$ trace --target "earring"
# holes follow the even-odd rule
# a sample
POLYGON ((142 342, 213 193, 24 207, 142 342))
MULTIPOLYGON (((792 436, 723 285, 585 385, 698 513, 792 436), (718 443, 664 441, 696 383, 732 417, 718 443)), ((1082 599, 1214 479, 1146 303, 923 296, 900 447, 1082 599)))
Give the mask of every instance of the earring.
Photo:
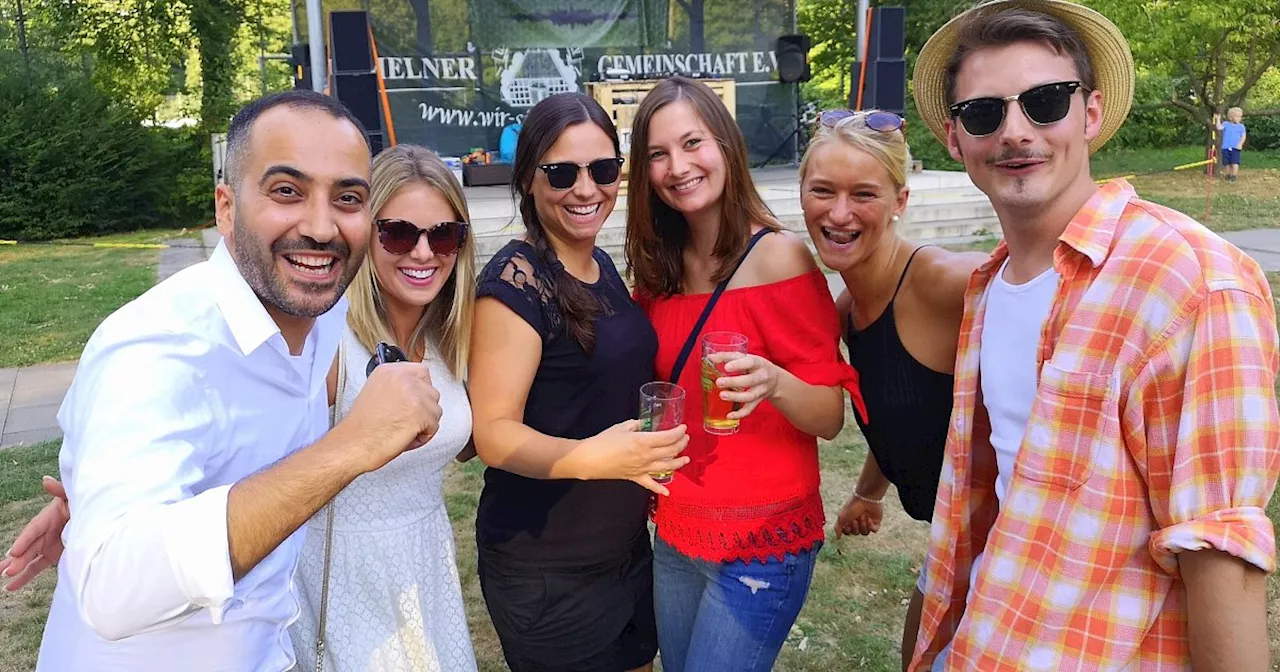
POLYGON ((891 216, 891 221, 896 224, 899 220, 900 219, 899 215, 895 214, 891 216))

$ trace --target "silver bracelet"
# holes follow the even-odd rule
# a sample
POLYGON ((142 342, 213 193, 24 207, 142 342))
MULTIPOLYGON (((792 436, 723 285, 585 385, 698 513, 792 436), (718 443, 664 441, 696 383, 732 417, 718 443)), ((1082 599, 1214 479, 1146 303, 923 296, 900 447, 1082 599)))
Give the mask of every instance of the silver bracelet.
POLYGON ((882 504, 883 500, 883 496, 878 499, 872 499, 864 496, 859 493, 855 490, 853 494, 855 498, 872 504, 882 504))

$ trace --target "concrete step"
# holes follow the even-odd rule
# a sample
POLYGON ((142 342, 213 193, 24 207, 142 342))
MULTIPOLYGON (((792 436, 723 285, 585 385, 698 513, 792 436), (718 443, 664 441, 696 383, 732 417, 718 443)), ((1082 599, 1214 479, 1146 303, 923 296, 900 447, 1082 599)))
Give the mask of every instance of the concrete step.
MULTIPOLYGON (((899 224, 899 231, 909 239, 926 242, 976 239, 999 232, 998 222, 986 196, 974 186, 964 172, 926 171, 909 175, 911 191, 906 217, 899 224)), ((473 187, 465 189, 478 263, 481 267, 510 240, 525 235, 509 187, 473 187)), ((809 242, 799 201, 800 190, 795 170, 787 168, 770 168, 752 172, 757 189, 784 226, 809 242)), ((620 268, 624 265, 626 198, 621 196, 598 236, 597 245, 611 255, 620 268)), ((211 254, 219 239, 216 229, 204 230, 205 255, 211 254)))
POLYGON ((969 219, 958 219, 911 223, 901 228, 902 236, 908 239, 919 242, 940 242, 955 238, 984 237, 998 235, 1000 230, 998 218, 993 216, 969 219))
MULTIPOLYGON (((903 237, 913 241, 940 244, 960 244, 979 241, 999 233, 998 219, 991 217, 971 220, 959 220, 919 224, 901 229, 903 237)), ((609 254, 621 272, 625 273, 626 268, 625 251, 625 230, 615 227, 603 229, 597 238, 597 246, 609 254)), ((505 234, 477 241, 478 262, 481 267, 512 238, 518 238, 519 234, 513 235, 505 234)), ((816 248, 803 225, 797 226, 789 225, 785 227, 801 238, 816 255, 816 248)))
MULTIPOLYGON (((899 231, 908 239, 925 242, 940 238, 961 238, 987 235, 999 231, 998 220, 984 194, 981 199, 969 197, 932 203, 924 202, 915 207, 908 205, 907 218, 899 223, 899 231)), ((476 225, 477 233, 474 237, 479 264, 482 266, 511 239, 521 237, 525 231, 520 223, 509 225, 505 223, 500 226, 483 228, 476 225)), ((622 263, 620 254, 614 254, 615 249, 620 252, 625 239, 625 211, 614 210, 598 235, 597 245, 610 253, 618 264, 622 263)), ((772 203, 775 214, 786 228, 807 239, 808 235, 797 198, 794 202, 772 203)))
MULTIPOLYGON (((947 215, 930 215, 930 209, 989 204, 987 197, 969 182, 967 176, 961 173, 959 178, 952 176, 913 175, 911 182, 912 189, 908 205, 908 216, 930 220, 947 218, 947 215)), ((514 202, 509 193, 498 191, 486 191, 479 194, 468 193, 468 202, 473 230, 477 236, 490 232, 504 230, 521 230, 521 226, 514 202)), ((802 221, 799 184, 784 186, 756 186, 773 213, 783 221, 802 221)), ((626 209, 626 197, 619 197, 606 228, 616 222, 625 223, 626 209)), ((955 216, 964 217, 973 215, 967 213, 955 216)))

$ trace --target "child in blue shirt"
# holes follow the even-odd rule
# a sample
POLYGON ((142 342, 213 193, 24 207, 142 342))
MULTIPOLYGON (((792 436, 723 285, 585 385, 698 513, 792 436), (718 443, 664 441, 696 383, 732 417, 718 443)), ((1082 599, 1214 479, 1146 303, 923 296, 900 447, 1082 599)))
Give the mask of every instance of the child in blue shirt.
POLYGON ((1246 127, 1241 123, 1243 112, 1240 107, 1231 107, 1227 113, 1227 121, 1223 122, 1215 116, 1216 127, 1221 133, 1221 145, 1222 161, 1227 181, 1236 182, 1240 161, 1240 155, 1246 136, 1246 127))

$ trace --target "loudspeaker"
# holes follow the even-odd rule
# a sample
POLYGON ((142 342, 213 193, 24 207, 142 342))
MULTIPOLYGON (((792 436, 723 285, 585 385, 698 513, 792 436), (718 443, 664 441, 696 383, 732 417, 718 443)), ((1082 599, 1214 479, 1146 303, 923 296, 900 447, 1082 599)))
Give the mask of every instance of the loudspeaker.
POLYGON ((374 70, 368 19, 368 13, 364 11, 331 11, 330 16, 330 46, 332 54, 334 74, 370 72, 374 70))
POLYGON ((886 111, 893 112, 901 116, 905 115, 906 77, 906 59, 899 58, 890 60, 880 60, 875 63, 875 86, 874 95, 871 99, 871 105, 866 105, 867 99, 864 95, 864 106, 871 107, 886 111))
POLYGON ((370 131, 381 130, 381 114, 376 75, 372 73, 336 75, 332 79, 333 95, 343 102, 356 118, 370 131))
POLYGON ((776 47, 777 64, 779 79, 782 83, 804 82, 809 81, 811 74, 807 56, 811 44, 809 36, 803 34, 779 36, 776 47))
POLYGON ((905 44, 905 10, 901 7, 878 7, 872 9, 867 46, 864 82, 863 62, 854 61, 851 66, 851 80, 855 85, 850 92, 849 109, 856 109, 859 85, 862 91, 861 110, 874 108, 894 112, 900 115, 905 114, 906 72, 906 63, 903 56, 905 44))
POLYGON ((367 11, 332 11, 330 15, 330 48, 332 64, 332 75, 330 79, 330 94, 342 102, 364 126, 373 154, 377 155, 384 146, 383 136, 384 132, 377 78, 374 62, 367 11))
POLYGON ((894 59, 903 58, 905 45, 905 10, 901 7, 879 7, 874 10, 872 29, 872 36, 875 47, 875 59, 894 59))

